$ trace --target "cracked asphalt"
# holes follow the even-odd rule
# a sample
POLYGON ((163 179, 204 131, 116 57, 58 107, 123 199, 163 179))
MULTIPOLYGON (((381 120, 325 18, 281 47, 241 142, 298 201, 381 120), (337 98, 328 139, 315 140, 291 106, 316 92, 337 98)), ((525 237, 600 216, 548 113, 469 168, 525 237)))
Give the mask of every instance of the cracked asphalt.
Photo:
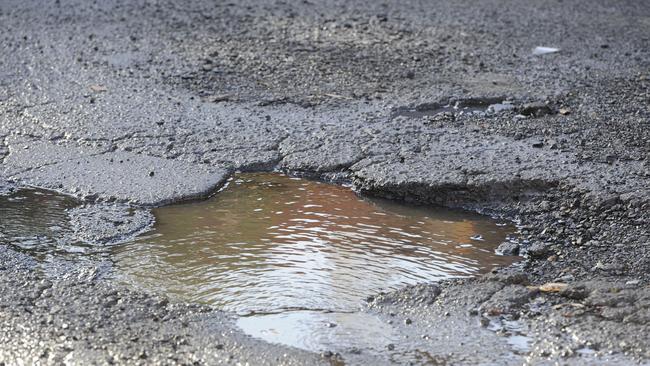
POLYGON ((129 239, 153 223, 150 207, 208 197, 235 171, 282 171, 335 182, 350 182, 362 194, 469 209, 516 221, 521 226, 520 243, 503 245, 500 251, 525 255, 525 262, 476 279, 419 285, 368 299, 361 309, 392 325, 404 337, 383 352, 348 350, 318 354, 252 339, 236 328, 233 315, 199 305, 169 302, 162 296, 124 287, 113 280, 110 257, 54 257, 44 263, 10 243, 0 244, 0 363, 9 364, 434 364, 650 364, 650 5, 644 2, 561 0, 544 2, 503 0, 436 2, 412 0, 398 2, 324 1, 158 1, 4 0, 0 6, 0 194, 26 186, 50 189, 77 197, 84 205, 70 212, 75 238, 100 246, 129 239), (489 105, 498 103, 509 107, 485 113, 459 113, 446 105, 489 105), (531 341, 526 350, 513 349, 513 324, 531 341), (537 46, 556 47, 559 52, 535 56, 532 51, 537 46), (129 216, 123 226, 111 222, 129 216))

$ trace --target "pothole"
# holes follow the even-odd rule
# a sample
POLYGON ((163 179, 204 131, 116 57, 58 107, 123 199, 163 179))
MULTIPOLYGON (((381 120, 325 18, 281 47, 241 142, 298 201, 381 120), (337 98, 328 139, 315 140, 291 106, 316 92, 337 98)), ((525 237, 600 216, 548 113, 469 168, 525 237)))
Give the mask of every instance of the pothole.
POLYGON ((464 99, 452 102, 448 104, 432 103, 426 103, 418 105, 414 107, 399 107, 394 109, 391 114, 392 119, 399 117, 417 119, 435 116, 444 113, 448 113, 455 116, 468 115, 493 115, 505 111, 514 109, 515 105, 510 102, 495 98, 478 98, 476 99, 464 99))
POLYGON ((207 201, 162 207, 154 210, 156 221, 154 230, 130 243, 115 247, 113 254, 118 268, 131 281, 192 301, 208 303, 242 314, 276 312, 287 309, 336 310, 354 310, 365 297, 381 291, 395 290, 407 284, 470 276, 512 263, 514 258, 496 255, 493 250, 515 231, 511 225, 496 222, 488 217, 470 213, 405 205, 359 197, 350 188, 276 174, 249 174, 237 174, 219 194, 207 201))
MULTIPOLYGON (((513 225, 474 213, 402 204, 384 200, 361 197, 347 187, 268 173, 236 174, 217 195, 206 201, 173 205, 154 209, 156 223, 152 230, 130 241, 108 247, 92 247, 92 252, 111 257, 118 280, 183 301, 206 303, 239 314, 238 326, 252 336, 309 350, 384 349, 398 337, 390 324, 360 310, 364 299, 383 291, 392 291, 410 284, 473 276, 513 262, 519 258, 495 255, 496 246, 510 239, 516 230, 513 225)), ((69 252, 78 247, 69 224, 69 210, 79 205, 76 200, 47 191, 24 190, 0 198, 0 242, 55 255, 58 251, 69 252)))
POLYGON ((361 197, 346 187, 274 174, 237 174, 219 194, 207 201, 169 206, 155 209, 156 224, 153 231, 133 242, 117 246, 113 252, 117 267, 124 280, 186 300, 211 304, 239 314, 238 325, 246 332, 256 337, 314 351, 346 349, 350 347, 384 349, 393 336, 390 326, 368 314, 358 312, 364 299, 379 292, 394 290, 409 284, 472 276, 488 271, 493 267, 510 265, 517 258, 495 255, 494 249, 516 231, 514 227, 477 214, 427 207, 409 206, 388 201, 361 197))

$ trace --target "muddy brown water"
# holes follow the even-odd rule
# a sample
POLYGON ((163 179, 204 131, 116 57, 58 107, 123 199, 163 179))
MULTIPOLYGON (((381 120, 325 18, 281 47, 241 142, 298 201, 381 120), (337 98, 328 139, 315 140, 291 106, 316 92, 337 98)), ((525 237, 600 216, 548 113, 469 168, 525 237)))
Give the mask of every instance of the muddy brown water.
MULTIPOLYGON (((384 200, 360 197, 347 187, 268 173, 236 174, 223 190, 207 201, 173 205, 154 209, 156 224, 151 231, 131 241, 100 250, 112 257, 118 280, 183 301, 207 303, 240 315, 237 324, 247 333, 266 340, 315 351, 336 350, 346 347, 382 350, 399 337, 390 325, 369 314, 358 311, 364 299, 379 292, 394 290, 409 284, 472 276, 512 263, 518 258, 495 255, 495 248, 515 233, 515 226, 479 214, 428 207, 406 205, 384 200)), ((65 248, 74 232, 68 227, 66 210, 78 204, 74 199, 47 191, 23 190, 9 196, 0 197, 0 242, 17 245, 24 249, 65 248)))
POLYGON ((115 248, 114 257, 120 272, 138 284, 160 289, 184 299, 212 304, 238 313, 271 312, 286 309, 356 309, 363 298, 381 291, 393 290, 408 284, 449 278, 470 276, 512 263, 513 258, 495 255, 493 250, 515 230, 511 225, 497 223, 489 217, 461 212, 403 205, 386 201, 361 198, 346 187, 274 174, 240 174, 230 181, 227 187, 211 199, 203 202, 174 205, 155 209, 156 224, 153 231, 135 241, 115 248))
POLYGON ((477 214, 426 207, 410 206, 384 200, 362 198, 346 187, 280 175, 280 174, 237 174, 220 193, 205 202, 174 205, 155 209, 156 223, 153 231, 131 243, 116 246, 113 255, 123 280, 186 300, 208 303, 240 314, 236 324, 247 333, 270 342, 284 344, 313 351, 331 350, 344 352, 350 348, 386 352, 386 345, 399 341, 401 336, 391 325, 371 314, 358 311, 364 298, 382 291, 390 291, 409 284, 476 275, 492 268, 511 264, 516 258, 496 255, 493 250, 516 231, 514 227, 477 214))

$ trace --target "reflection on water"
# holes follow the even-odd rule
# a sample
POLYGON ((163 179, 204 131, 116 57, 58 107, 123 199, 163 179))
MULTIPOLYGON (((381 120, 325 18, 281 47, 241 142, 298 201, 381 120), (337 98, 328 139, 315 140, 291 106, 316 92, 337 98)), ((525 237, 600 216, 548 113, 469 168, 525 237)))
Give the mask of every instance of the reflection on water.
POLYGON ((254 337, 260 338, 272 343, 281 343, 316 352, 324 350, 336 350, 345 351, 351 348, 380 351, 388 345, 398 340, 399 336, 393 327, 381 321, 373 315, 359 312, 353 313, 333 313, 309 311, 291 311, 275 314, 259 315, 239 318, 236 324, 254 337))
POLYGON ((164 207, 154 210, 157 221, 154 231, 132 242, 115 247, 114 254, 117 265, 125 280, 186 299, 214 304, 226 309, 242 313, 275 311, 283 309, 316 309, 345 310, 357 308, 362 299, 381 290, 395 289, 406 284, 469 276, 489 270, 494 266, 511 264, 514 258, 494 255, 494 249, 514 230, 512 226, 499 225, 488 217, 436 209, 406 206, 385 201, 362 199, 348 188, 274 174, 241 174, 234 177, 227 188, 208 201, 164 207))

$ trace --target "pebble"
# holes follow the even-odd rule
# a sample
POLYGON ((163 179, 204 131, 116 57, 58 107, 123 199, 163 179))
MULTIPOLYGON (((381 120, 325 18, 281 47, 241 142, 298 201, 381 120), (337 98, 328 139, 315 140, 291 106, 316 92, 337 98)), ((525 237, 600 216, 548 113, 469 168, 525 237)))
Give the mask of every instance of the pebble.
POLYGON ((548 254, 549 254, 551 249, 549 243, 537 242, 531 245, 528 249, 528 255, 532 258, 539 258, 544 257, 548 254))
POLYGON ((544 284, 539 287, 539 290, 543 292, 549 292, 553 293, 560 292, 564 290, 568 287, 568 284, 564 283, 554 282, 552 283, 548 283, 544 284))
POLYGON ((519 244, 515 242, 507 241, 499 245, 496 250, 497 253, 502 255, 511 256, 518 255, 519 253, 519 244))

